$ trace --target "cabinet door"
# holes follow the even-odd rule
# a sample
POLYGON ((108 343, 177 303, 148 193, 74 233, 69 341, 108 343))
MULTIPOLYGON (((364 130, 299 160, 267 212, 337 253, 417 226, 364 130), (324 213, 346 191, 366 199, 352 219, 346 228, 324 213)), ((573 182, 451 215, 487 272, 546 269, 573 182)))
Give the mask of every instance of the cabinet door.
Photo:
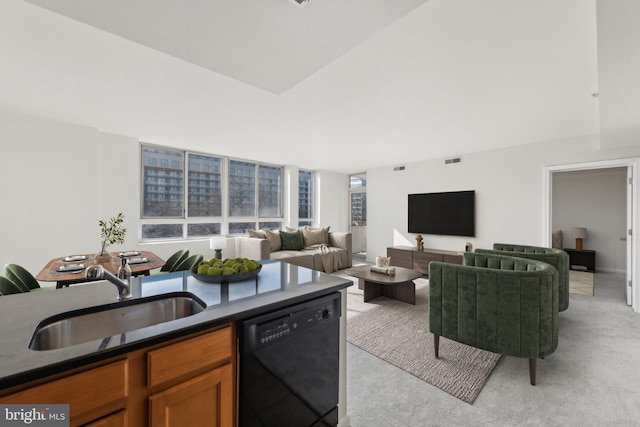
POLYGON ((233 427, 233 383, 232 366, 228 364, 151 396, 149 400, 150 427, 180 427, 187 426, 191 427, 208 426, 233 427))
POLYGON ((429 264, 434 261, 442 262, 444 258, 442 254, 437 253, 425 252, 415 252, 413 255, 413 269, 418 271, 424 274, 428 274, 429 270, 429 264))
POLYGON ((443 258, 443 262, 448 263, 462 265, 463 263, 463 256, 461 255, 449 255, 445 254, 443 258))
POLYGON ((387 248, 387 257, 391 257, 391 265, 401 267, 412 269, 412 250, 405 250, 393 248, 387 248))

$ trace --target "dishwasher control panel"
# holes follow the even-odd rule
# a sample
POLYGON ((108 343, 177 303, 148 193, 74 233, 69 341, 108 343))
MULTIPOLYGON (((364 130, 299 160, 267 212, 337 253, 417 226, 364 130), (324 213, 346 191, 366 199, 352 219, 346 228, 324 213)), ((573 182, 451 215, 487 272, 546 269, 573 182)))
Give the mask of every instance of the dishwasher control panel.
POLYGON ((305 303, 283 310, 282 315, 256 324, 255 334, 256 344, 261 345, 269 344, 301 332, 305 330, 340 317, 340 297, 336 298, 322 298, 305 303))

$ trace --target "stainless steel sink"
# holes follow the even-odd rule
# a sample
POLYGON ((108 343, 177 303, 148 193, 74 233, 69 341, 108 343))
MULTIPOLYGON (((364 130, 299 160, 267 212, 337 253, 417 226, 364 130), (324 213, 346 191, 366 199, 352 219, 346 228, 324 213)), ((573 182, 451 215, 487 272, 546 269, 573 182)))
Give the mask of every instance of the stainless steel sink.
POLYGON ((206 309, 206 304, 193 294, 186 292, 177 292, 82 309, 59 314, 48 318, 40 322, 35 331, 28 347, 33 350, 48 350, 57 349, 100 339, 107 340, 112 336, 190 316, 198 313, 206 309))

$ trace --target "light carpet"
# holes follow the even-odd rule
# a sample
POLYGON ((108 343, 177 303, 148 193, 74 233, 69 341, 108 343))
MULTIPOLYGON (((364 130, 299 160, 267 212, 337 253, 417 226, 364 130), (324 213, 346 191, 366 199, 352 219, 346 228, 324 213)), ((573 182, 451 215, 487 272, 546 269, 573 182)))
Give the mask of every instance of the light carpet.
MULTIPOLYGON (((433 336, 429 331, 428 318, 428 281, 424 279, 416 279, 416 306, 384 297, 363 303, 363 291, 358 289, 356 278, 355 285, 347 288, 347 341, 360 348, 469 404, 474 402, 500 359, 501 355, 474 348, 445 338, 441 338, 439 356, 437 360, 434 355, 433 336)), ((341 275, 352 280, 351 276, 341 275)))
POLYGON ((594 273, 570 270, 569 274, 570 274, 569 292, 576 294, 592 296, 594 295, 594 273))

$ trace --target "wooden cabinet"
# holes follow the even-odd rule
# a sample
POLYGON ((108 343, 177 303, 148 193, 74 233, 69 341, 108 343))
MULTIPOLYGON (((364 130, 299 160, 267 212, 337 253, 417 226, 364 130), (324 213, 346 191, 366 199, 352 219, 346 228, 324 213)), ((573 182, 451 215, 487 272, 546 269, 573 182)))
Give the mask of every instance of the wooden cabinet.
POLYGON ((0 398, 1 404, 70 404, 70 426, 111 427, 166 426, 217 426, 232 427, 235 421, 235 329, 233 325, 226 325, 213 330, 145 348, 52 377, 38 380, 0 398))
POLYGON ((180 427, 184 426, 197 427, 220 427, 233 425, 233 373, 231 365, 226 365, 153 395, 149 399, 149 427, 180 427))
POLYGON ((151 427, 212 426, 233 426, 234 408, 233 400, 234 392, 232 358, 232 336, 230 327, 225 329, 149 352, 148 357, 148 381, 150 389, 163 388, 164 390, 149 396, 149 418, 151 427), (194 377, 193 374, 205 370, 203 374, 194 377), (167 387, 170 383, 175 385, 167 387))
POLYGON ((125 407, 128 393, 127 385, 128 379, 128 362, 126 358, 51 381, 0 398, 0 402, 4 404, 69 404, 71 426, 83 425, 125 407))
POLYGON ((462 255, 458 252, 433 249, 425 249, 420 251, 415 248, 406 246, 387 247, 387 257, 391 257, 391 264, 394 266, 409 268, 428 275, 429 264, 433 261, 446 262, 456 264, 462 264, 462 255))

